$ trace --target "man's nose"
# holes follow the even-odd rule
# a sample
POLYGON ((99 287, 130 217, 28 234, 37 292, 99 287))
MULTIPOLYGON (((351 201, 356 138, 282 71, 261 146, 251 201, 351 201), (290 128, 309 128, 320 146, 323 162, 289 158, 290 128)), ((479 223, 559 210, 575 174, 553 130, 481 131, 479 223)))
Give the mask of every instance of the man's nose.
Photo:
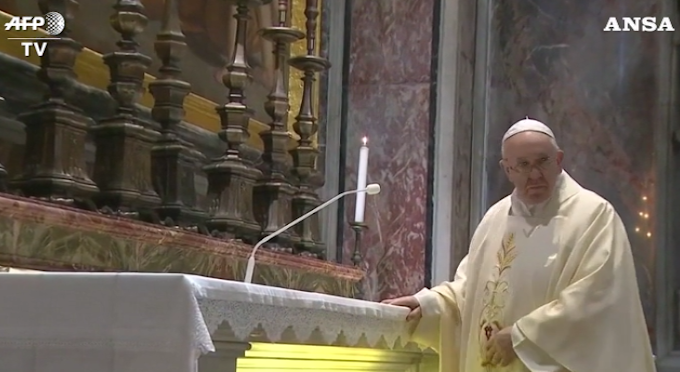
POLYGON ((536 180, 542 178, 542 174, 539 168, 535 166, 534 166, 529 173, 529 178, 536 180))

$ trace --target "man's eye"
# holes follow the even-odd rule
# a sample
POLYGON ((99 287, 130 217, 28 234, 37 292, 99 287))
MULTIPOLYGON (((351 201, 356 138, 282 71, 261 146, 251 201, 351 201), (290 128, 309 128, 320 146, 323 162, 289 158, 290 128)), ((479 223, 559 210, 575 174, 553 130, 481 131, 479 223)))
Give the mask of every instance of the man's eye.
POLYGON ((523 168, 528 166, 529 164, 528 162, 524 161, 525 162, 521 162, 518 164, 518 168, 519 167, 523 168))

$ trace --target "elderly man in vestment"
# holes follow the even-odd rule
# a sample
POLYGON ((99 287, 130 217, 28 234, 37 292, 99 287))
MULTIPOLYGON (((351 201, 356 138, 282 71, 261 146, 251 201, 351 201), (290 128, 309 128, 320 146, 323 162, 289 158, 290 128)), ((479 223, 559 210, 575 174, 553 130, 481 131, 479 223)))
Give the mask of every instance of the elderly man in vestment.
POLYGON ((408 319, 413 325, 413 340, 439 351, 441 372, 652 372, 656 370, 640 300, 630 244, 622 221, 610 203, 595 193, 583 188, 562 169, 563 152, 559 149, 552 131, 544 124, 528 118, 513 125, 503 137, 501 166, 515 187, 513 193, 490 208, 474 233, 468 255, 461 261, 454 280, 410 296, 384 301, 389 304, 410 307, 408 319))

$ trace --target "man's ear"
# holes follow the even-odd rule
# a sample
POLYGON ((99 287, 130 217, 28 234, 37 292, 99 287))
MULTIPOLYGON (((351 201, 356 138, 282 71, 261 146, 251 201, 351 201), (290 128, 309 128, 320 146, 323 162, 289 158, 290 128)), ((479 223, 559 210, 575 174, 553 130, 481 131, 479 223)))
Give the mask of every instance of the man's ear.
POLYGON ((562 152, 561 150, 557 152, 556 158, 556 162, 560 168, 562 167, 562 163, 564 155, 563 150, 562 152))

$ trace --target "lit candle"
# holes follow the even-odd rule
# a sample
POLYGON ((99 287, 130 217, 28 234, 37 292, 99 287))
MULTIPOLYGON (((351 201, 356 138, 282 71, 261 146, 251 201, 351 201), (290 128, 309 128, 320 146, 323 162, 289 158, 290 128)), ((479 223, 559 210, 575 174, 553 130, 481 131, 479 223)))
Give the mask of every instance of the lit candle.
MULTIPOLYGON (((357 182, 357 189, 364 189, 367 185, 367 172, 369 149, 367 145, 368 138, 364 136, 362 140, 363 144, 360 149, 357 182)), ((363 223, 364 219, 366 192, 361 192, 356 195, 355 223, 363 223)))

